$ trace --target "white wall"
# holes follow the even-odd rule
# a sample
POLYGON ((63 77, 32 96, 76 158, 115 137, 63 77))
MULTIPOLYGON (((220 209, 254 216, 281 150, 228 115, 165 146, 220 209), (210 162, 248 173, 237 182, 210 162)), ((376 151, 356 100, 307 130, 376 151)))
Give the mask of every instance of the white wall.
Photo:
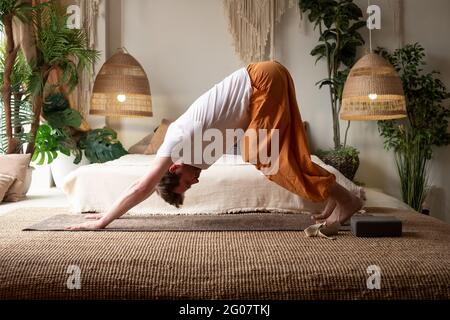
MULTIPOLYGON (((201 94, 234 70, 244 65, 235 54, 221 0, 141 0, 125 1, 123 7, 123 26, 120 25, 120 0, 105 0, 110 19, 106 18, 102 23, 106 33, 103 44, 106 51, 117 48, 123 32, 122 44, 145 68, 151 85, 154 117, 141 119, 121 119, 112 123, 124 145, 128 147, 153 130, 163 118, 176 118, 201 94)), ((282 21, 276 28, 276 58, 290 70, 296 85, 298 99, 303 120, 310 122, 313 149, 332 147, 332 126, 328 95, 325 89, 320 90, 313 84, 325 77, 326 71, 324 63, 313 64, 315 59, 308 54, 317 42, 317 36, 305 19, 301 22, 293 7, 283 17, 282 21)), ((439 69, 442 74, 442 78, 450 91, 450 39, 447 34, 450 29, 450 0, 404 0, 402 33, 394 32, 392 0, 372 0, 371 3, 380 5, 382 9, 382 30, 373 32, 373 46, 383 46, 393 50, 402 43, 420 42, 427 50, 429 69, 439 69)), ((400 196, 398 180, 392 153, 385 151, 375 122, 352 122, 348 142, 360 150, 361 165, 356 179, 372 187, 377 187, 394 196, 400 196)), ((432 215, 450 222, 450 173, 448 169, 450 157, 450 147, 438 149, 431 164, 431 183, 436 186, 432 215)), ((88 120, 95 126, 105 122, 98 117, 92 117, 88 120)), ((356 0, 364 12, 367 5, 366 0, 356 0)), ((368 39, 367 30, 362 33, 368 39)))

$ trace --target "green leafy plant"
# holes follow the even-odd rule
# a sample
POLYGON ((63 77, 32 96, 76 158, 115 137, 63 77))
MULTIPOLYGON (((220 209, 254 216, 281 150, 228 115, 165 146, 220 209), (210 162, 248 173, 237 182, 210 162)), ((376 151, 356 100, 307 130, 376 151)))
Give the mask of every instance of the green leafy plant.
POLYGON ((353 180, 355 176, 357 170, 359 166, 359 152, 356 148, 349 146, 343 146, 337 149, 327 150, 317 150, 317 156, 322 159, 326 163, 332 165, 336 168, 346 177, 351 180, 353 180))
MULTIPOLYGON (((356 59, 357 47, 364 45, 364 40, 358 30, 365 26, 366 22, 362 20, 363 15, 361 9, 351 0, 299 0, 298 4, 301 12, 308 14, 309 21, 314 24, 314 30, 319 29, 319 44, 311 51, 311 55, 316 57, 316 63, 323 59, 327 62, 327 77, 316 83, 319 87, 328 86, 333 125, 333 138, 335 150, 341 147, 341 139, 339 117, 339 113, 341 105, 343 88, 348 74, 356 59)), ((344 143, 345 147, 348 130, 347 126, 344 143)))
POLYGON ((82 154, 78 145, 78 141, 74 130, 80 127, 82 118, 79 112, 70 108, 67 98, 61 93, 56 93, 47 97, 43 109, 43 116, 48 123, 39 126, 35 141, 35 147, 32 159, 40 165, 44 164, 46 159, 49 165, 58 156, 58 151, 68 156, 72 153, 75 155, 74 163, 78 164, 82 158, 82 154))
POLYGON ((32 161, 38 163, 36 164, 42 165, 46 162, 46 158, 48 164, 52 163, 57 156, 57 151, 59 151, 59 145, 58 140, 55 133, 49 125, 43 124, 39 128, 35 140, 35 149, 32 157, 32 161))
MULTIPOLYGON (((30 135, 25 128, 31 124, 33 120, 33 115, 29 95, 27 91, 27 81, 30 74, 31 70, 22 53, 20 52, 16 55, 16 60, 10 76, 11 81, 10 110, 10 118, 7 118, 4 108, 3 100, 0 101, 0 153, 4 154, 8 153, 8 141, 10 141, 7 132, 7 119, 9 119, 14 148, 9 151, 13 153, 23 153, 23 145, 30 142, 30 135)), ((5 60, 5 46, 0 48, 0 83, 3 83, 5 60)))
MULTIPOLYGON (((47 91, 54 92, 55 87, 67 87, 69 92, 75 88, 78 83, 78 77, 81 71, 92 67, 98 57, 99 52, 89 48, 85 31, 82 29, 70 29, 67 25, 68 16, 65 12, 65 9, 58 6, 55 1, 51 1, 35 8, 33 12, 32 21, 35 32, 36 44, 36 59, 31 63, 33 72, 30 83, 30 87, 33 98, 33 111, 35 115, 35 120, 31 127, 31 133, 34 137, 39 127, 39 120, 42 110, 44 100, 44 96, 47 91), (54 70, 61 71, 61 76, 57 85, 50 85, 48 81, 50 74, 54 70)), ((32 153, 34 146, 34 141, 27 146, 27 152, 32 153)))
POLYGON ((86 157, 93 163, 101 163, 116 159, 128 153, 123 147, 121 143, 117 139, 117 134, 112 130, 108 128, 104 128, 100 129, 95 129, 88 132, 84 139, 80 140, 80 147, 85 150, 86 157))
POLYGON ((113 130, 105 128, 92 130, 86 133, 78 131, 82 122, 82 117, 79 112, 70 108, 67 98, 61 93, 56 93, 47 97, 43 109, 43 115, 47 122, 39 126, 35 141, 35 147, 32 159, 40 165, 46 163, 50 164, 58 155, 58 151, 68 156, 72 154, 75 156, 74 163, 77 164, 82 160, 82 152, 84 149, 86 158, 92 163, 101 163, 116 159, 128 153, 117 139, 117 135, 113 130))
POLYGON ((1 53, 1 75, 2 117, 1 122, 2 126, 1 131, 2 137, 2 151, 7 154, 20 152, 24 137, 19 130, 22 126, 21 119, 26 115, 26 111, 20 112, 21 106, 26 103, 22 103, 22 98, 19 93, 22 87, 24 81, 23 72, 27 72, 26 68, 23 68, 22 58, 17 59, 20 47, 15 44, 13 34, 13 25, 15 20, 26 23, 30 20, 31 6, 20 0, 2 0, 0 3, 0 32, 4 32, 6 41, 1 53), (10 107, 14 105, 14 110, 10 107))
POLYGON ((401 183, 403 201, 419 212, 422 210, 422 205, 427 189, 428 163, 433 154, 433 147, 445 146, 450 144, 450 134, 448 130, 450 115, 449 107, 444 105, 444 100, 450 98, 450 94, 438 76, 439 72, 435 71, 429 72, 424 72, 423 68, 426 64, 424 48, 420 44, 415 43, 396 50, 391 53, 381 47, 376 51, 390 62, 396 69, 402 80, 407 106, 407 118, 402 120, 378 121, 379 133, 384 139, 384 145, 387 150, 393 150, 395 154, 395 159, 401 183))
POLYGON ((82 122, 82 116, 77 110, 71 109, 68 101, 63 93, 56 93, 47 97, 46 101, 43 108, 43 115, 46 120, 50 126, 54 128, 61 129, 67 126, 75 128, 79 128, 82 122))
MULTIPOLYGON (((14 109, 11 113, 10 121, 12 129, 12 137, 14 141, 15 149, 10 151, 13 153, 23 153, 24 145, 31 141, 31 137, 29 133, 25 130, 26 126, 30 126, 34 118, 32 110, 31 103, 26 99, 24 98, 20 100, 15 99, 11 101, 11 105, 13 105, 14 109)), ((4 115, 3 103, 0 103, 0 154, 8 154, 8 137, 6 134, 6 119, 4 115)))

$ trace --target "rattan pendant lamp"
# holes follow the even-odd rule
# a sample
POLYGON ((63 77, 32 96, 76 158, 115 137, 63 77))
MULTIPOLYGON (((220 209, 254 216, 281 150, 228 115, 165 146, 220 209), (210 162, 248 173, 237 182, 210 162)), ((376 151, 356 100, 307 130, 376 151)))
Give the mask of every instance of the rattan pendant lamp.
POLYGON ((406 117, 406 104, 401 80, 397 72, 390 63, 380 56, 372 52, 372 43, 371 30, 369 27, 370 48, 370 52, 357 61, 351 70, 344 85, 342 102, 340 114, 340 118, 346 120, 384 120, 397 119, 406 117))
POLYGON ((91 101, 90 114, 114 117, 152 117, 152 107, 150 85, 146 74, 144 70, 137 60, 128 53, 124 48, 119 48, 115 54, 104 63, 97 76, 94 83, 91 101))
POLYGON ((96 77, 91 98, 90 114, 106 116, 106 122, 109 126, 109 118, 130 117, 152 117, 152 107, 151 94, 149 82, 145 71, 138 61, 123 47, 124 35, 124 0, 120 0, 120 20, 114 23, 120 23, 120 35, 114 35, 120 37, 120 47, 103 65, 96 77))

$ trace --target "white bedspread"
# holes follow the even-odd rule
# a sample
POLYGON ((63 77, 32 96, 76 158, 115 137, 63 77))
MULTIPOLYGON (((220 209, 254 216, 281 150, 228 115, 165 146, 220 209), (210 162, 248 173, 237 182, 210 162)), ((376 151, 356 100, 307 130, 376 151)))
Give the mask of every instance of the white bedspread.
MULTIPOLYGON (((261 211, 280 212, 308 212, 320 210, 323 205, 305 200, 270 181, 252 165, 242 161, 241 156, 231 155, 225 155, 208 169, 202 172, 198 183, 186 192, 184 205, 178 209, 164 202, 155 192, 147 199, 130 210, 129 213, 144 214, 214 214, 261 211)), ((134 155, 125 155, 119 159, 102 164, 92 164, 78 168, 67 176, 63 185, 63 189, 69 199, 71 212, 85 212, 92 211, 101 212, 106 211, 119 196, 134 182, 145 174, 151 166, 154 155, 134 155)), ((384 194, 373 191, 371 197, 379 196, 384 194)), ((360 188, 352 188, 354 193, 361 193, 360 188)), ((368 201, 378 203, 376 200, 370 198, 368 201)), ((394 202, 400 202, 393 198, 394 202)), ((338 177, 338 181, 342 178, 338 177)))

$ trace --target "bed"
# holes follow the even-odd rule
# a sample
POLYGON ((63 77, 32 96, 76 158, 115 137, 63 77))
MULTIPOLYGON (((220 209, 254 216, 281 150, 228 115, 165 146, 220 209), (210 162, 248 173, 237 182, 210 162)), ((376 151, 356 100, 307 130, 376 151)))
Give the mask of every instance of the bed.
MULTIPOLYGON (((360 238, 342 230, 335 241, 319 238, 307 238, 303 232, 286 231, 172 232, 24 232, 23 229, 53 215, 71 212, 100 211, 122 191, 117 188, 119 180, 121 188, 131 184, 151 163, 151 156, 131 156, 102 165, 91 165, 80 169, 67 178, 65 189, 69 194, 70 208, 35 208, 17 210, 0 217, 0 299, 188 299, 293 300, 347 299, 450 299, 450 225, 431 217, 412 211, 408 206, 376 189, 358 188, 351 191, 366 196, 366 211, 397 216, 403 222, 403 236, 396 238, 360 238), (68 285, 75 269, 79 271, 80 289, 75 290, 68 285), (367 284, 374 270, 379 270, 379 288, 367 284), (96 179, 94 173, 101 170, 104 175, 96 179)), ((169 214, 221 213, 232 214, 257 210, 283 213, 313 210, 318 208, 278 189, 273 185, 263 185, 268 180, 234 157, 226 156, 211 168, 203 173, 197 190, 192 188, 186 198, 186 206, 180 211, 167 206, 154 195, 129 215, 162 213, 169 214), (251 190, 245 185, 237 189, 250 199, 240 204, 242 197, 233 200, 227 192, 237 190, 236 181, 226 181, 234 177, 250 179, 254 184, 251 190), (221 187, 219 191, 210 189, 213 183, 221 187), (266 200, 265 189, 272 194, 266 200), (234 175, 225 174, 230 170, 234 170, 234 175), (215 201, 203 201, 211 198, 215 201)))
MULTIPOLYGON (((208 169, 202 172, 198 183, 186 192, 184 205, 178 209, 166 203, 155 193, 143 202, 130 210, 130 214, 217 214, 255 212, 274 212, 287 213, 314 212, 320 210, 324 204, 310 202, 288 191, 269 180, 252 165, 243 161, 240 155, 225 154, 208 169)), ((102 164, 93 164, 79 168, 67 176, 63 185, 63 189, 66 194, 70 204, 70 210, 75 213, 105 211, 120 195, 129 186, 147 172, 155 158, 155 155, 130 154, 113 161, 102 164)), ((354 184, 333 168, 324 164, 319 158, 313 155, 312 160, 335 174, 338 181, 356 195, 365 198, 364 189, 354 184)), ((408 208, 405 204, 401 208, 408 208)))

